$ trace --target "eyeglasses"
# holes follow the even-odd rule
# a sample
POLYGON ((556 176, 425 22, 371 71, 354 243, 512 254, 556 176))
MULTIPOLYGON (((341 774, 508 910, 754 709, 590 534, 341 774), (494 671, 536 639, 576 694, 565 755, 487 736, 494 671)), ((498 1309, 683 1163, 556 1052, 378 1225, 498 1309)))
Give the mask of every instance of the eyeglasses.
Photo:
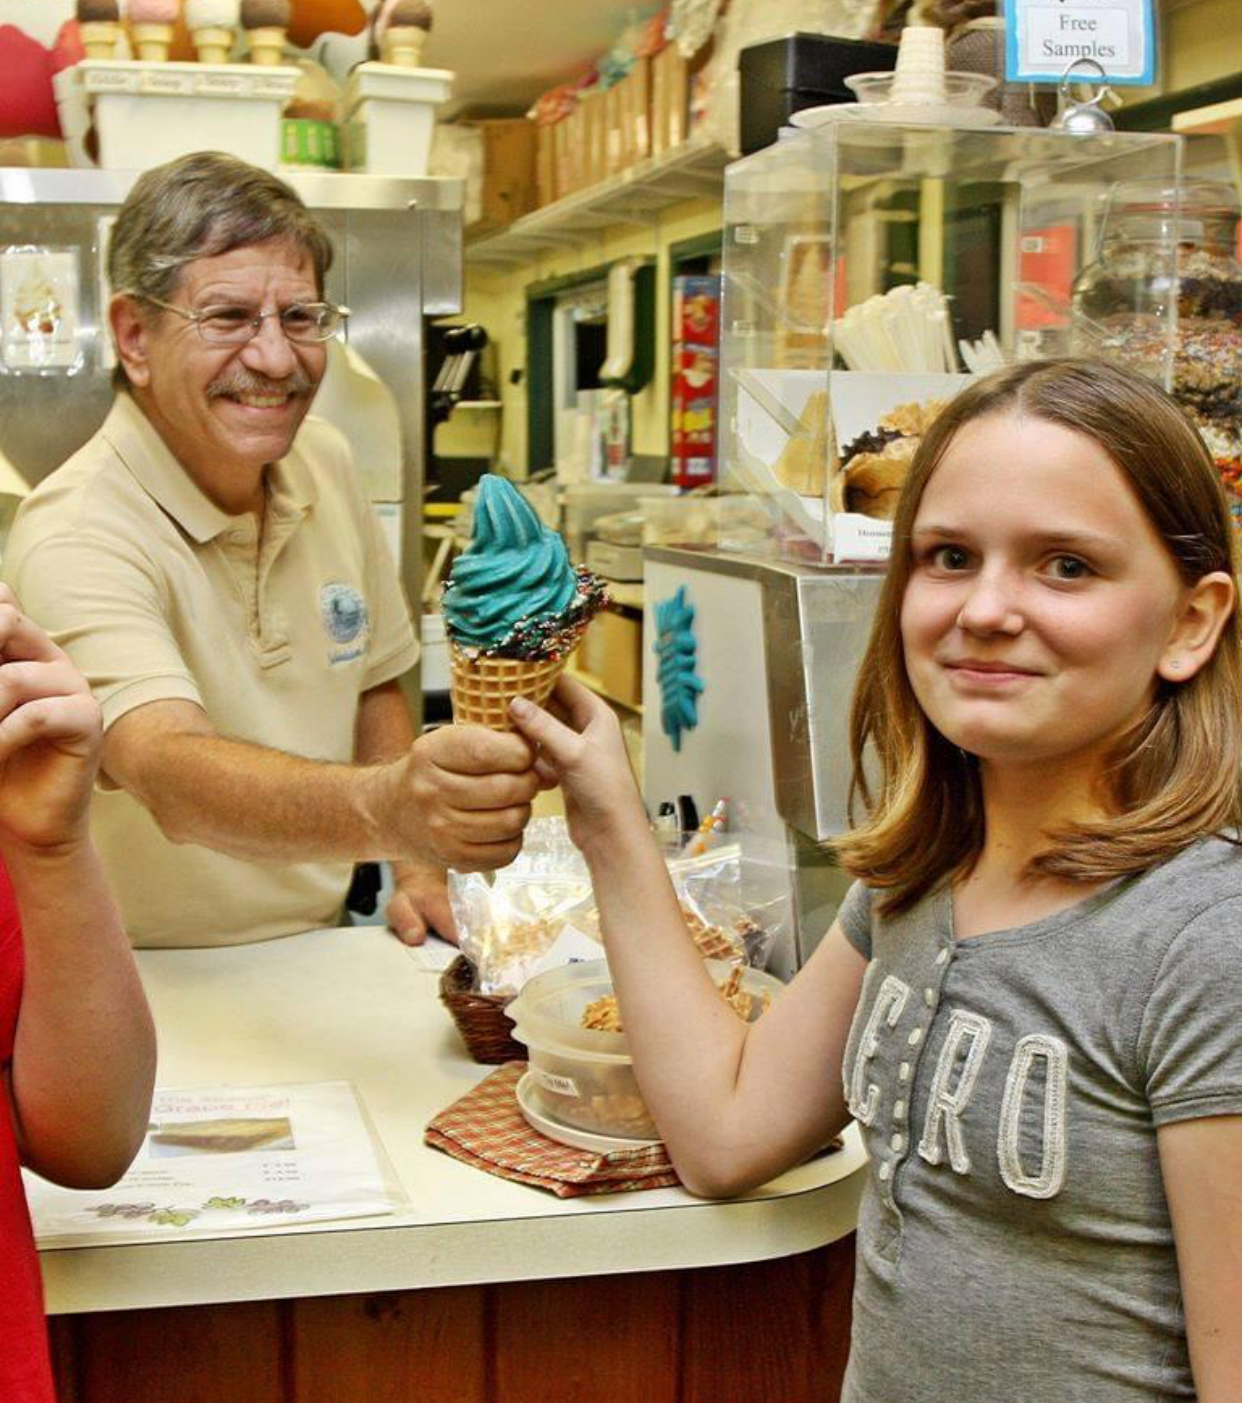
POLYGON ((324 302, 293 304, 278 311, 256 312, 250 307, 230 305, 214 305, 194 311, 143 294, 131 294, 146 302, 176 314, 193 323, 202 339, 210 344, 238 346, 246 345, 259 334, 263 321, 271 316, 278 319, 285 337, 291 342, 299 344, 321 343, 331 338, 345 323, 350 315, 349 308, 324 302))

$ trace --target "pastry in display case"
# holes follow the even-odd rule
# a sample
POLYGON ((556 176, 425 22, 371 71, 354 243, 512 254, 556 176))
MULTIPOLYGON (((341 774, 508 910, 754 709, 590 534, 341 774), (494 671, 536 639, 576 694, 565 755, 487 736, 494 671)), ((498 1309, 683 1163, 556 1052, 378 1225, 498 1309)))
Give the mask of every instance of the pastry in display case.
MULTIPOLYGON (((848 120, 827 119, 733 165, 726 174, 721 359, 721 480, 724 490, 751 494, 767 513, 762 555, 824 565, 884 560, 891 544, 891 514, 919 440, 936 414, 972 377, 1010 361, 1081 351, 1082 270, 1094 261, 1106 196, 1142 179, 1174 193, 1180 188, 1180 140, 1172 135, 1140 133, 1073 134, 1039 129, 873 121, 855 107, 848 120)), ((1164 335, 1170 355, 1152 367, 1159 379, 1170 367, 1176 306, 1133 302, 1158 345, 1164 335)), ((1171 265, 1181 232, 1167 219, 1146 247, 1171 265)), ((1201 292, 1217 306, 1236 283, 1220 275, 1201 292)), ((1115 278, 1111 293, 1124 301, 1140 295, 1115 278)), ((1200 394, 1215 409, 1212 386, 1203 385, 1200 394)))

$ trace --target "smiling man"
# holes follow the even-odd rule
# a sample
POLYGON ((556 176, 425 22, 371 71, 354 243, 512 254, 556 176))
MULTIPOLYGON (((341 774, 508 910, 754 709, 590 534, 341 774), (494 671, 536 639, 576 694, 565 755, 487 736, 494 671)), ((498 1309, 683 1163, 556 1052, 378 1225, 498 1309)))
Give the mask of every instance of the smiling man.
POLYGON ((405 939, 418 940, 430 925, 451 935, 443 866, 489 870, 515 856, 538 782, 525 741, 472 727, 448 727, 418 738, 397 679, 417 660, 417 645, 392 562, 340 434, 307 414, 326 365, 326 344, 349 314, 323 297, 332 245, 295 193, 276 177, 221 154, 201 153, 144 174, 119 213, 110 243, 111 326, 119 360, 115 405, 99 432, 24 502, 6 551, 5 576, 92 683, 107 728, 94 832, 135 944, 152 946, 234 943, 336 923, 356 860, 392 858, 397 886, 388 921, 405 939))

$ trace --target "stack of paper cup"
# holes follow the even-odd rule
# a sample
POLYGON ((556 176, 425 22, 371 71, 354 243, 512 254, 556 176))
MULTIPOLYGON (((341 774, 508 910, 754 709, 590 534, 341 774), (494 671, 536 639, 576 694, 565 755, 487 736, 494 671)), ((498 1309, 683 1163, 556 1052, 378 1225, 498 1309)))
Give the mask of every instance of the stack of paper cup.
POLYGON ((946 100, 944 31, 936 26, 908 26, 902 30, 893 83, 889 98, 891 103, 916 105, 943 104, 946 100))

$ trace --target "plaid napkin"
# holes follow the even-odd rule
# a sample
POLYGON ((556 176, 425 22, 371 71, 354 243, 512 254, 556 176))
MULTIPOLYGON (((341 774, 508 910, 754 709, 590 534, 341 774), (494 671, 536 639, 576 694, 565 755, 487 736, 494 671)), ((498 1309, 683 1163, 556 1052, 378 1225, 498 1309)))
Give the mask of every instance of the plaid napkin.
POLYGON ((504 1064, 430 1122, 425 1133, 426 1143, 464 1162, 499 1176, 545 1189, 561 1198, 673 1186, 679 1182, 662 1144, 633 1149, 598 1153, 563 1145, 540 1134, 526 1123, 516 1102, 515 1087, 528 1066, 523 1060, 504 1064))

